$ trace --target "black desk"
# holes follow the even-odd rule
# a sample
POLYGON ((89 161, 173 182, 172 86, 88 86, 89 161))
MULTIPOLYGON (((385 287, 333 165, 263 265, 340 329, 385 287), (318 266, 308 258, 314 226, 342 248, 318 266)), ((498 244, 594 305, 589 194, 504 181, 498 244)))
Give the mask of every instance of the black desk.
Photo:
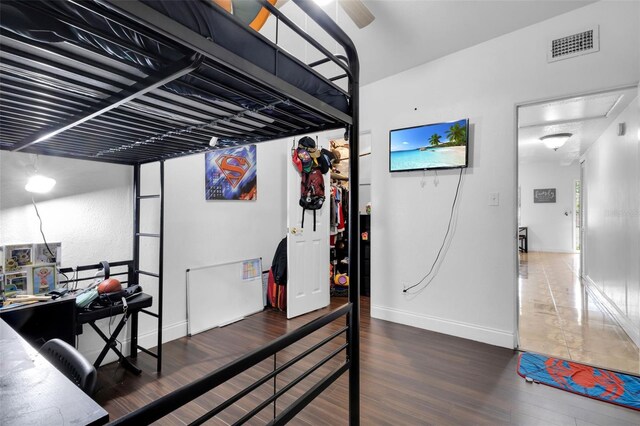
POLYGON ((76 312, 75 299, 72 295, 60 299, 44 302, 40 302, 12 307, 7 307, 0 310, 0 317, 15 330, 34 347, 39 347, 49 340, 55 338, 60 338, 75 347, 75 318, 76 312))
POLYGON ((7 308, 0 311, 0 317, 5 321, 24 338, 37 348, 52 338, 60 338, 75 347, 75 336, 82 333, 82 324, 89 324, 104 341, 105 345, 94 364, 96 368, 100 366, 109 350, 114 350, 123 366, 136 374, 140 374, 141 370, 136 367, 117 349, 116 339, 130 318, 131 326, 130 358, 136 358, 138 350, 138 311, 152 306, 152 296, 143 293, 139 293, 127 301, 127 310, 125 314, 123 305, 119 305, 88 311, 76 309, 75 296, 67 296, 53 301, 39 302, 12 308, 7 308), (110 336, 106 336, 95 323, 98 320, 112 317, 124 313, 110 336))
POLYGON ((141 374, 141 370, 132 364, 120 351, 117 347, 117 337, 126 324, 129 319, 131 319, 131 325, 130 358, 137 358, 138 344, 137 345, 138 332, 138 311, 152 306, 152 296, 144 293, 140 293, 126 301, 127 303, 126 312, 124 304, 87 311, 79 310, 76 318, 76 322, 78 329, 78 334, 82 334, 82 324, 89 324, 94 330, 103 340, 106 343, 94 364, 97 370, 101 364, 110 349, 117 355, 122 366, 136 374, 141 374), (111 317, 120 314, 124 314, 109 337, 105 335, 95 323, 98 320, 111 317))
POLYGON ((0 319, 0 384, 1 396, 0 425, 21 425, 25 424, 60 425, 102 425, 108 422, 108 413, 54 367, 10 327, 0 319))

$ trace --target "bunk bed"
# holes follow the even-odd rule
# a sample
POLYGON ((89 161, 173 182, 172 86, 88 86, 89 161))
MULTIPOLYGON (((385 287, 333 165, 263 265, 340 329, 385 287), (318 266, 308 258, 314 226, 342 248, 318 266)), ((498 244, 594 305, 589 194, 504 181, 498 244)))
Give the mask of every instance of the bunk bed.
MULTIPOLYGON (((285 25, 324 57, 308 65, 291 55, 210 0, 171 1, 167 0, 41 0, 21 1, 3 0, 0 4, 0 146, 1 150, 131 165, 134 169, 133 281, 138 282, 140 274, 157 278, 158 288, 154 302, 158 339, 156 351, 143 350, 157 358, 157 371, 162 369, 162 286, 163 288, 164 162, 169 159, 222 147, 256 143, 339 128, 346 128, 351 142, 350 177, 357 182, 358 172, 358 104, 358 55, 349 37, 311 0, 293 0, 298 6, 343 48, 347 57, 331 53, 266 0, 255 0, 281 25, 285 25), (146 198, 160 198, 160 230, 157 235, 140 233, 140 205, 146 198), (141 238, 159 238, 159 272, 139 270, 141 238), (160 194, 140 194, 140 165, 156 162, 160 164, 160 194), (327 77, 317 70, 324 64, 330 64, 341 73, 327 77), (343 90, 337 81, 347 82, 343 90)), ((358 244, 352 244, 349 250, 351 287, 349 303, 323 320, 347 315, 345 368, 327 384, 349 369, 351 425, 359 422, 359 357, 358 244)), ((123 424, 156 418, 169 407, 185 401, 185 395, 195 398, 207 386, 210 390, 228 371, 246 368, 252 364, 244 359, 205 381, 196 383, 157 406, 128 415, 123 424)), ((289 419, 324 388, 320 385, 274 423, 289 419)), ((301 336, 285 336, 274 345, 256 351, 263 357, 301 336)), ((358 185, 354 185, 350 198, 351 205, 358 206, 358 185)), ((352 225, 350 241, 358 241, 358 227, 352 225)), ((358 224, 357 209, 352 208, 350 222, 358 224)), ((322 320, 308 329, 322 326, 322 320)))

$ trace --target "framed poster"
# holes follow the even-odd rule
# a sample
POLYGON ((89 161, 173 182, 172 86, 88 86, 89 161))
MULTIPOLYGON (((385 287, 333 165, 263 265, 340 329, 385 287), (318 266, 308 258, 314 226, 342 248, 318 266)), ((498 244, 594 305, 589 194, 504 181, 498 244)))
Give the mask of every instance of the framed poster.
POLYGON ((28 281, 26 272, 21 271, 14 273, 6 274, 5 277, 5 287, 4 285, 5 296, 11 296, 17 294, 28 294, 28 281))
POLYGON ((205 156, 205 194, 206 200, 257 200, 257 156, 255 144, 243 146, 207 152, 205 156))
POLYGON ((61 243, 49 243, 48 246, 44 244, 36 244, 34 250, 34 257, 33 262, 39 264, 50 264, 54 263, 60 266, 61 262, 61 243))
POLYGON ((556 203, 556 188, 546 188, 544 189, 534 189, 534 203, 556 203))
POLYGON ((50 265, 40 265, 32 267, 33 290, 33 294, 42 294, 47 293, 55 289, 57 281, 56 270, 55 263, 50 265))
POLYGON ((17 265, 18 266, 32 265, 32 247, 12 247, 9 254, 9 258, 14 260, 17 265))

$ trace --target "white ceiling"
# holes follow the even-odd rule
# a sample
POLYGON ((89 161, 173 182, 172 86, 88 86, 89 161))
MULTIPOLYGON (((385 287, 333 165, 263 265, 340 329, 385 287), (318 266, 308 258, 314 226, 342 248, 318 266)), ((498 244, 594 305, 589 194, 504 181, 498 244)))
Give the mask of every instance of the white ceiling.
POLYGON ((569 165, 578 160, 637 95, 637 89, 633 88, 625 90, 619 90, 532 105, 518 108, 518 135, 519 159, 521 163, 540 162, 553 162, 563 165, 569 165), (549 149, 540 141, 540 137, 557 133, 571 133, 572 135, 564 145, 556 151, 549 149))
MULTIPOLYGON (((494 38, 584 6, 595 1, 553 0, 503 0, 493 1, 471 0, 361 0, 375 16, 375 20, 367 27, 358 29, 334 0, 322 8, 338 23, 353 40, 358 50, 361 66, 361 85, 367 84, 494 38)), ((554 161, 567 166, 580 157, 636 95, 637 90, 627 90, 575 98, 530 106, 519 110, 519 147, 520 161, 554 161), (545 135, 565 132, 574 134, 564 146, 556 151, 549 149, 540 142, 539 138, 545 135)), ((312 34, 317 34, 306 20, 303 27, 312 34)), ((288 14, 291 10, 282 10, 288 14)))
POLYGON ((503 1, 457 0, 438 1, 422 0, 362 0, 375 16, 373 23, 359 30, 333 0, 323 8, 345 31, 353 40, 359 53, 361 66, 361 86, 370 83, 455 52, 589 4, 594 1, 520 0, 503 1))

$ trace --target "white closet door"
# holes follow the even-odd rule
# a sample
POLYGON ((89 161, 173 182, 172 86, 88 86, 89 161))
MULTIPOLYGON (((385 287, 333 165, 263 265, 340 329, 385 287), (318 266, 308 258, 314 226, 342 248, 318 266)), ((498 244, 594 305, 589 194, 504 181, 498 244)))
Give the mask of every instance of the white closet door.
MULTIPOLYGON (((328 306, 330 301, 329 267, 330 263, 329 230, 330 212, 329 208, 330 192, 329 173, 325 174, 325 194, 327 198, 321 210, 316 210, 315 227, 314 232, 314 211, 305 211, 304 229, 302 226, 302 209, 299 205, 301 177, 291 160, 291 153, 289 152, 287 171, 288 234, 287 245, 288 269, 287 296, 287 317, 291 318, 328 306)), ((319 140, 320 147, 328 147, 329 140, 319 140)))

